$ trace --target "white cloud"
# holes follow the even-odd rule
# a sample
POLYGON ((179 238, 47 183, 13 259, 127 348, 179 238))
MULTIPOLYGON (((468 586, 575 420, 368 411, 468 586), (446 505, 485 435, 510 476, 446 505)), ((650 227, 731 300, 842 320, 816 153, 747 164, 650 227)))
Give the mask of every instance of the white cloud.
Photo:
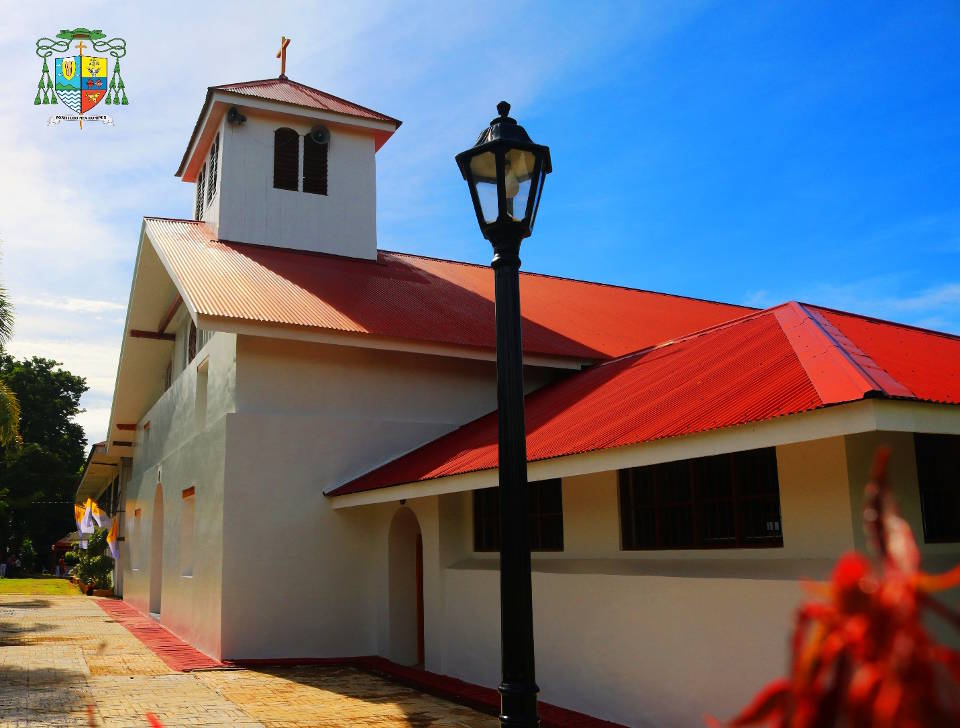
POLYGON ((67 312, 91 313, 95 314, 113 311, 124 311, 127 305, 113 301, 67 297, 35 297, 27 296, 13 302, 15 306, 30 306, 67 312))

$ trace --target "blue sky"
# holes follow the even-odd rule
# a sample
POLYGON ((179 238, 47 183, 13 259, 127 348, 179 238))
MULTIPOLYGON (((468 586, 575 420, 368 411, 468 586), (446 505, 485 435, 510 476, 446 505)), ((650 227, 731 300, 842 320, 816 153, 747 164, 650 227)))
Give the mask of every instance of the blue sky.
POLYGON ((490 247, 479 235, 452 156, 471 144, 504 97, 535 140, 551 146, 555 172, 547 180, 535 235, 523 245, 524 269, 761 306, 797 299, 958 333, 960 318, 960 8, 956 2, 870 3, 761 2, 497 3, 287 3, 231 2, 199 4, 175 1, 160 4, 85 2, 81 14, 74 7, 4 2, 0 46, 7 91, 0 100, 0 251, 0 273, 17 309, 14 353, 53 356, 91 382, 81 420, 92 440, 102 436, 108 413, 140 220, 146 214, 190 217, 192 189, 172 177, 209 85, 275 76, 280 34, 291 36, 288 76, 403 119, 402 128, 378 155, 378 223, 380 247, 486 263, 490 247), (41 62, 33 53, 35 38, 79 25, 98 27, 129 42, 123 70, 132 104, 113 112, 116 128, 45 127, 46 117, 63 108, 32 105, 41 62))

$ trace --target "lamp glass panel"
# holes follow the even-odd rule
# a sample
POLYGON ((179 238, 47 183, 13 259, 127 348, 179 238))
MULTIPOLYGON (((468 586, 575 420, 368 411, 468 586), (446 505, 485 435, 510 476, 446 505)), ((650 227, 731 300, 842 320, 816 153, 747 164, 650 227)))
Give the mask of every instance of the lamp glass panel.
POLYGON ((531 212, 531 216, 529 222, 529 227, 532 231, 534 225, 540 203, 540 199, 545 179, 546 173, 545 171, 541 171, 537 183, 536 189, 534 193, 536 196, 531 212))
POLYGON ((471 180, 475 187, 478 199, 481 206, 481 212, 484 222, 490 223, 498 219, 498 206, 496 160, 493 152, 485 152, 470 159, 471 180))
POLYGON ((505 154, 505 181, 506 211, 510 218, 516 221, 520 221, 524 219, 531 190, 531 183, 536 161, 534 153, 527 150, 517 149, 510 149, 505 154))

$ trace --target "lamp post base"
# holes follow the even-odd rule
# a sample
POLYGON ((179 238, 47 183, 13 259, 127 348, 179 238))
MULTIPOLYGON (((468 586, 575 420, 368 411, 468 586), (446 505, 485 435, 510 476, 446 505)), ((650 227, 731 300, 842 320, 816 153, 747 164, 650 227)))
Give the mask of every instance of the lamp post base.
POLYGON ((508 726, 512 728, 540 728, 540 721, 537 709, 537 697, 539 689, 535 683, 513 682, 514 683, 502 682, 498 688, 501 698, 501 711, 499 716, 500 726, 508 726))

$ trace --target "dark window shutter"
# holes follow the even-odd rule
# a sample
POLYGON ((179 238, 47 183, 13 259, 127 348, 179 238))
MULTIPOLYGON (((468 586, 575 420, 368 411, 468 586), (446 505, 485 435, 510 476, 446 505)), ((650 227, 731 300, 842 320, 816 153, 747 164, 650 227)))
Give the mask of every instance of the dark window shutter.
POLYGON ((274 188, 294 191, 298 191, 299 141, 299 136, 296 131, 288 128, 281 128, 274 131, 274 175, 273 184, 274 188))
POLYGON ((218 177, 219 136, 218 132, 211 147, 209 163, 209 172, 207 196, 207 201, 210 202, 216 192, 218 177))
POLYGON ((303 191, 309 193, 327 195, 328 155, 329 145, 327 141, 317 141, 313 134, 307 134, 304 138, 303 191))
POLYGON ((197 176, 196 184, 195 219, 200 220, 204 207, 204 183, 205 165, 197 176))
POLYGON ((197 349, 197 329, 194 323, 191 321, 189 328, 188 342, 187 364, 195 358, 197 349))
POLYGON ((951 543, 960 542, 960 490, 956 487, 960 481, 960 436, 949 434, 914 434, 918 481, 925 543, 951 543))

